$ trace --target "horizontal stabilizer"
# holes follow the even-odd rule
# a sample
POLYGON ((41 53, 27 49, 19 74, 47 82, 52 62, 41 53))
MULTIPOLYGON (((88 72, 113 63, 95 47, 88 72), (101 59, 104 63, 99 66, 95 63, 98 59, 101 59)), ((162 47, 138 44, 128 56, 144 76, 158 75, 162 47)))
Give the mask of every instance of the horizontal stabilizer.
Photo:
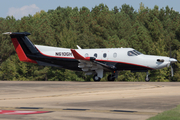
POLYGON ((27 36, 31 34, 27 32, 6 32, 2 34, 8 35, 15 36, 13 35, 18 36, 27 36))
POLYGON ((1 34, 9 35, 13 33, 12 32, 6 32, 4 33, 1 34))

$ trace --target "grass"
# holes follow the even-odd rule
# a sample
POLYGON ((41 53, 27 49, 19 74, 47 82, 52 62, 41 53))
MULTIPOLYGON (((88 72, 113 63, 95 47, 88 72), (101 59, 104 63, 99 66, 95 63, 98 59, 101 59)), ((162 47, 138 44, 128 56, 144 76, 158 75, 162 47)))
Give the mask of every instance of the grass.
POLYGON ((177 106, 177 107, 171 110, 167 111, 165 111, 155 116, 148 119, 146 120, 180 120, 180 105, 177 106))

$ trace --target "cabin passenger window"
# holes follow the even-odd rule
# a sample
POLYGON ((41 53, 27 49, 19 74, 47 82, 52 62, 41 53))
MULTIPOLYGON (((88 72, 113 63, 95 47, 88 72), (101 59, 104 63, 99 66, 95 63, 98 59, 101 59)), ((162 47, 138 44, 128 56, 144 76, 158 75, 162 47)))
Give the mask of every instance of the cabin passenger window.
POLYGON ((103 57, 106 58, 107 56, 106 52, 105 54, 104 52, 103 57))
POLYGON ((88 52, 87 54, 86 52, 85 57, 89 57, 88 52))
POLYGON ((96 54, 95 52, 94 57, 97 58, 97 53, 96 54))
POLYGON ((114 53, 113 56, 115 59, 117 57, 117 53, 114 53))

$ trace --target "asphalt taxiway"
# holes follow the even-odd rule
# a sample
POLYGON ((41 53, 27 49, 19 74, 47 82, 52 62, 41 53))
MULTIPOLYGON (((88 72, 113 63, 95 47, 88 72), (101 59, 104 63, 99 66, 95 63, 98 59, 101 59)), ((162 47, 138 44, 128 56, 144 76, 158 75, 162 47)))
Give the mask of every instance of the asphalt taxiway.
POLYGON ((173 108, 180 104, 180 82, 115 82, 59 82, 33 81, 29 82, 11 81, 0 81, 0 110, 31 111, 49 111, 46 113, 40 114, 18 115, 14 115, 0 114, 0 119, 7 120, 17 119, 20 120, 32 120, 30 119, 42 120, 40 119, 47 120, 51 119, 54 120, 70 120, 68 119, 77 120, 140 120, 144 120, 150 117, 162 112, 173 108))

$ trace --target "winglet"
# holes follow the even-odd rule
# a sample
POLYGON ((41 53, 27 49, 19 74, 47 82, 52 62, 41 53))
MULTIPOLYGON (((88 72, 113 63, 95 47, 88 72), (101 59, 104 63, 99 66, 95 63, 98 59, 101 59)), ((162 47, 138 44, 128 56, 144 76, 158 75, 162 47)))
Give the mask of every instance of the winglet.
POLYGON ((92 61, 96 59, 93 57, 84 57, 77 52, 76 50, 72 49, 71 48, 71 52, 72 52, 75 59, 80 60, 92 61))
POLYGON ((72 49, 71 50, 72 54, 73 53, 75 59, 81 60, 85 60, 85 57, 84 57, 77 52, 76 50, 72 49))
POLYGON ((81 47, 77 45, 77 48, 80 49, 81 49, 81 47))

